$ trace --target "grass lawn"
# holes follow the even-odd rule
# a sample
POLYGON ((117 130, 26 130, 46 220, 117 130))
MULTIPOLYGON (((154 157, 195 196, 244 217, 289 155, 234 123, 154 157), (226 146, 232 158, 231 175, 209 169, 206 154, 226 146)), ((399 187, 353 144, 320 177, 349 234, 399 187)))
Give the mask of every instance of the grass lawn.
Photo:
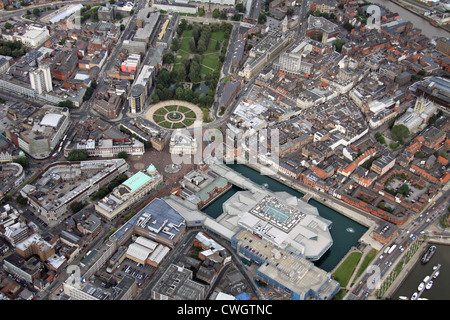
POLYGON ((181 38, 186 38, 184 37, 191 38, 192 36, 192 30, 186 30, 182 33, 181 38))
POLYGON ((365 271, 368 266, 373 260, 376 257, 377 251, 378 250, 372 249, 365 257, 360 267, 356 276, 356 279, 365 271))
POLYGON ((362 256, 362 253, 358 252, 352 252, 347 258, 339 267, 334 274, 334 279, 340 283, 341 287, 346 287, 358 263, 362 256))
POLYGON ((196 113, 194 111, 190 111, 184 115, 186 116, 184 117, 189 118, 193 118, 195 119, 196 117, 196 113))
POLYGON ((178 72, 178 70, 181 65, 181 63, 176 63, 173 68, 174 71, 177 72, 178 72))
POLYGON ((219 67, 221 63, 219 59, 219 53, 210 53, 212 54, 203 55, 202 57, 201 64, 202 64, 213 69, 217 69, 219 67))
POLYGON ((219 50, 216 50, 216 46, 217 42, 215 39, 210 39, 207 49, 204 53, 205 54, 217 52, 219 50))
POLYGON ((174 129, 178 128, 182 128, 186 126, 182 123, 173 123, 172 128, 174 129))
POLYGON ((177 64, 182 63, 183 58, 184 59, 188 59, 189 57, 189 53, 185 52, 186 51, 179 49, 175 57, 175 62, 173 63, 177 64))
POLYGON ((166 109, 169 111, 176 111, 177 110, 177 106, 176 105, 172 105, 170 106, 166 106, 166 109))
POLYGON ((333 298, 333 300, 342 300, 344 298, 348 291, 344 289, 340 289, 333 298))
POLYGON ((211 35, 211 39, 214 39, 220 42, 222 42, 224 39, 224 31, 218 30, 220 31, 212 32, 211 35))
POLYGON ((157 123, 158 123, 162 121, 165 119, 164 116, 153 115, 153 120, 157 123))
POLYGON ((200 75, 202 74, 209 75, 207 74, 211 74, 215 71, 203 65, 200 66, 200 72, 199 70, 200 75))
POLYGON ((193 124, 195 120, 193 119, 185 119, 181 122, 186 126, 189 126, 193 124))
POLYGON ((162 121, 164 122, 159 123, 159 125, 166 128, 170 128, 172 127, 172 123, 167 121, 162 121))
POLYGON ((168 111, 163 107, 155 111, 155 114, 160 115, 165 115, 168 111))
POLYGON ((183 106, 178 106, 178 111, 184 113, 185 113, 191 110, 190 108, 183 106))
POLYGON ((177 54, 181 54, 180 51, 181 50, 186 51, 184 52, 191 53, 189 44, 190 38, 182 38, 180 44, 180 50, 178 50, 177 54))

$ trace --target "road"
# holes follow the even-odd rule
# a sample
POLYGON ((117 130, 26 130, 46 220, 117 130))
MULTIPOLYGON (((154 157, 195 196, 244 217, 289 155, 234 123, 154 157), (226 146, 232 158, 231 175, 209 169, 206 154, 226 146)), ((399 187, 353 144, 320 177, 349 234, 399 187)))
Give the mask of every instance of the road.
POLYGON ((36 8, 40 8, 59 5, 66 5, 80 3, 87 4, 91 3, 95 3, 95 1, 91 0, 80 0, 76 1, 60 1, 48 3, 44 4, 32 5, 15 10, 8 11, 4 10, 0 10, 0 19, 5 21, 13 17, 25 14, 28 10, 32 11, 32 9, 36 8))
MULTIPOLYGON (((430 225, 439 220, 440 216, 446 212, 449 203, 450 191, 449 190, 436 200, 434 205, 423 213, 413 219, 411 216, 410 220, 404 228, 400 229, 395 239, 385 246, 390 248, 394 243, 398 246, 390 253, 385 253, 383 249, 374 260, 371 267, 374 268, 379 268, 381 279, 389 273, 395 266, 396 261, 400 258, 420 235, 428 233, 426 230, 430 225)), ((364 273, 353 288, 351 293, 349 293, 346 299, 351 300, 367 299, 371 295, 376 292, 377 289, 375 285, 371 285, 368 281, 375 280, 373 271, 370 273, 364 273)), ((445 232, 442 232, 441 235, 449 235, 445 232)))

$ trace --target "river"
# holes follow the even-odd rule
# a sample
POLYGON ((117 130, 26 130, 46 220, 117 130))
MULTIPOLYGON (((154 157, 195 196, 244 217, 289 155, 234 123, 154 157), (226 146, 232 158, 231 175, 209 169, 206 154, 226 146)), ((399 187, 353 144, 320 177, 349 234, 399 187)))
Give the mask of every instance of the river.
MULTIPOLYGON (((333 239, 333 246, 323 255, 321 259, 315 262, 316 266, 328 272, 332 270, 353 246, 357 246, 360 238, 367 230, 367 228, 334 210, 312 199, 308 202, 318 209, 320 216, 332 221, 332 226, 330 232, 333 239)), ((299 198, 303 197, 303 194, 265 175, 262 175, 257 171, 241 164, 228 164, 227 166, 238 172, 255 183, 259 185, 267 184, 269 189, 274 192, 281 191, 287 192, 299 198)), ((217 218, 223 211, 222 204, 240 189, 234 186, 232 189, 216 200, 209 206, 202 210, 207 214, 213 218, 217 218)))
POLYGON ((397 299, 401 296, 411 297, 413 293, 418 291, 418 286, 423 279, 428 275, 431 275, 433 271, 433 266, 439 263, 441 264, 440 273, 438 277, 434 279, 432 288, 430 290, 426 290, 422 293, 421 298, 425 298, 431 300, 450 300, 450 292, 448 285, 450 282, 450 245, 436 245, 437 249, 431 260, 427 264, 423 265, 419 262, 415 265, 399 288, 393 296, 393 299, 397 299))
POLYGON ((422 34, 423 34, 430 38, 443 37, 450 37, 450 33, 444 29, 436 27, 430 24, 429 21, 411 12, 397 4, 391 1, 387 0, 371 0, 369 1, 375 4, 379 4, 388 9, 392 12, 398 13, 401 18, 405 21, 409 21, 412 22, 414 26, 422 30, 422 34))

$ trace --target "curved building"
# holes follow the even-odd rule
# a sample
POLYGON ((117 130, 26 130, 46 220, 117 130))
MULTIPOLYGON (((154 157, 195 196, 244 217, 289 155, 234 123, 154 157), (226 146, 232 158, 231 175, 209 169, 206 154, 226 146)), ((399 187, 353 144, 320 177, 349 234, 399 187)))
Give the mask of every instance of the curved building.
POLYGON ((131 113, 138 113, 142 111, 143 109, 146 96, 145 93, 145 88, 142 84, 138 84, 131 87, 130 94, 128 98, 130 110, 131 113))

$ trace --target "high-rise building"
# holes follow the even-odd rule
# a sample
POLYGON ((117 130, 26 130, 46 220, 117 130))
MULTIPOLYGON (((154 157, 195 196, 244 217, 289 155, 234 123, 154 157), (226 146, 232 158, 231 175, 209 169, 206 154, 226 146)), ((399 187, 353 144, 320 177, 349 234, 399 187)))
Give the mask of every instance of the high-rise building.
POLYGON ((52 83, 52 78, 50 70, 50 67, 47 65, 40 65, 37 69, 31 72, 30 73, 30 82, 32 89, 36 91, 38 94, 42 94, 44 92, 49 92, 53 90, 52 83))
POLYGON ((128 99, 131 113, 138 113, 142 111, 143 109, 146 95, 145 94, 145 88, 142 84, 138 84, 131 87, 129 98, 128 99))

